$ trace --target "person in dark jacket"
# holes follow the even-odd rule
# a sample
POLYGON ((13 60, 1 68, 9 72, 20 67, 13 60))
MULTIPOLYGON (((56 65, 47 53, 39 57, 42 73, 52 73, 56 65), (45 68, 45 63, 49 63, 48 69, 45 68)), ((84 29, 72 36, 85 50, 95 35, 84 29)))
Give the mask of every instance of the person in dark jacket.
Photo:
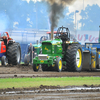
POLYGON ((34 54, 35 50, 34 45, 33 47, 31 42, 30 45, 28 49, 28 53, 30 53, 30 63, 32 64, 33 63, 32 60, 34 58, 34 54))

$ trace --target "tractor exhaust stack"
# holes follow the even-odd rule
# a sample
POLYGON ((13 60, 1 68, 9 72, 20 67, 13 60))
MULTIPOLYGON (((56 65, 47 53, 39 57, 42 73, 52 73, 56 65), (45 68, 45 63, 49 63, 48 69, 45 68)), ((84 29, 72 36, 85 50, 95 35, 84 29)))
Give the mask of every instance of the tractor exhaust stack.
POLYGON ((51 40, 53 40, 53 33, 54 35, 53 31, 53 27, 51 27, 51 40))

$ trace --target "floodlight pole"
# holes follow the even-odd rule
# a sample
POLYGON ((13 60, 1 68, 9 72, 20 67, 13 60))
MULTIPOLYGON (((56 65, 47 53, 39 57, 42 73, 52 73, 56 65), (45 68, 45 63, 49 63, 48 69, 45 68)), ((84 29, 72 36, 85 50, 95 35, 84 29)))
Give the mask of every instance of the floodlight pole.
POLYGON ((76 13, 80 12, 77 10, 75 12, 75 34, 77 39, 77 37, 76 28, 77 30, 76 25, 76 13))
POLYGON ((99 28, 99 37, 98 41, 100 44, 100 25, 99 28))

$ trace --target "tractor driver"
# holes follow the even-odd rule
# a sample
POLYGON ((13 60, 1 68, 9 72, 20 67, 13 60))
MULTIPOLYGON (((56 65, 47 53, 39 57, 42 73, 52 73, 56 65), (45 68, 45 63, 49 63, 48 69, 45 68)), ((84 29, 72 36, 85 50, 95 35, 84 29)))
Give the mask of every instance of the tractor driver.
POLYGON ((2 37, 5 45, 7 46, 7 37, 6 33, 3 33, 3 37, 2 37))

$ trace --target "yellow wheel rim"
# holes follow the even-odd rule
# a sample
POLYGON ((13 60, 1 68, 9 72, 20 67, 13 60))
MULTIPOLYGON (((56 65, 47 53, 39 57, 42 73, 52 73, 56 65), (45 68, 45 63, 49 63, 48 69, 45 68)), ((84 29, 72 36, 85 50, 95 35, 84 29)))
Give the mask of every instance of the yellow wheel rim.
POLYGON ((59 64, 59 68, 61 71, 62 67, 62 61, 60 59, 59 64))
POLYGON ((76 63, 78 68, 80 68, 82 63, 82 53, 80 49, 78 49, 76 56, 76 63))
POLYGON ((39 66, 36 66, 36 69, 39 69, 39 66))

